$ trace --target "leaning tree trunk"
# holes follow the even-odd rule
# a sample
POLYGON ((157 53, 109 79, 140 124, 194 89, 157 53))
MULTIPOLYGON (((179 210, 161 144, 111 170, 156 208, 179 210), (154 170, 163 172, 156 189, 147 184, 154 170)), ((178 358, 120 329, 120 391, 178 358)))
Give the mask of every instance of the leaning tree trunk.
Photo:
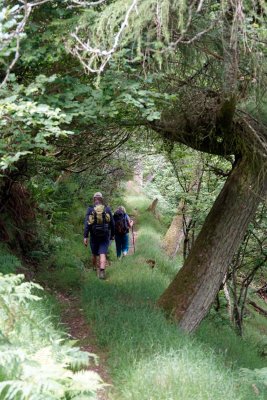
POLYGON ((175 257, 184 238, 184 228, 183 224, 184 220, 183 215, 183 211, 185 204, 185 202, 183 198, 179 203, 178 207, 177 212, 173 219, 169 228, 167 231, 163 241, 163 246, 166 252, 169 257, 175 257))
POLYGON ((254 165, 253 168, 247 160, 243 159, 236 166, 227 180, 212 208, 183 267, 160 298, 158 304, 164 309, 166 313, 177 321, 183 330, 190 332, 196 328, 205 316, 214 300, 234 254, 243 238, 249 222, 256 211, 258 204, 265 196, 267 189, 267 175, 254 165))

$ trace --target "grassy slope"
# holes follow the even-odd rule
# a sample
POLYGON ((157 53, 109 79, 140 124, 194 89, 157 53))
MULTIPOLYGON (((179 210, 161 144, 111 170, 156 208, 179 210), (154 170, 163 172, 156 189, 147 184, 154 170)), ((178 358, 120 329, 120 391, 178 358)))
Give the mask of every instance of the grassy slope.
POLYGON ((240 377, 240 367, 253 368, 262 368, 264 364, 249 341, 245 341, 237 338, 227 324, 211 317, 206 320, 194 336, 187 336, 180 332, 175 325, 167 321, 156 306, 156 301, 172 277, 177 271, 177 262, 168 260, 160 247, 161 235, 164 230, 160 223, 151 217, 145 210, 149 204, 143 196, 132 195, 126 198, 127 209, 131 213, 136 207, 139 214, 138 240, 136 255, 128 257, 121 262, 115 262, 108 270, 108 279, 104 282, 97 280, 92 270, 86 273, 82 294, 83 306, 88 319, 95 329, 99 344, 107 350, 109 363, 114 382, 113 398, 122 400, 135 399, 167 400, 176 399, 186 400, 223 399, 264 399, 266 394, 262 390, 256 395, 257 389, 240 377), (152 258, 156 261, 156 268, 152 271, 145 261, 152 258))

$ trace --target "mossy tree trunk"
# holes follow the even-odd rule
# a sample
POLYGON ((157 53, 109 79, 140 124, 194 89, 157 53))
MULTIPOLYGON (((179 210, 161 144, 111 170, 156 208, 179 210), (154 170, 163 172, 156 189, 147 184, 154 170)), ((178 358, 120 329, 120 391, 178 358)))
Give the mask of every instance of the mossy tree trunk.
POLYGON ((230 263, 246 231, 249 222, 255 213, 259 202, 263 200, 267 190, 267 177, 261 169, 255 165, 252 166, 246 158, 239 161, 228 178, 222 190, 212 208, 183 267, 160 298, 158 304, 164 309, 166 313, 177 321, 183 330, 190 332, 196 328, 205 316, 214 300, 230 263))

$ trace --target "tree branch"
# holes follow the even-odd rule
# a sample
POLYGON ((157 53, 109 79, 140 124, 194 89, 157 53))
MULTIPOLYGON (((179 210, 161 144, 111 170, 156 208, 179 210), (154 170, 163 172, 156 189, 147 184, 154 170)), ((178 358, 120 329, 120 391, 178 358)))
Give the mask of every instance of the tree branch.
POLYGON ((99 48, 95 48, 90 45, 90 40, 88 39, 86 43, 81 40, 77 34, 79 30, 77 27, 76 32, 70 35, 75 39, 77 43, 74 48, 70 50, 73 55, 77 56, 86 71, 100 74, 104 70, 112 55, 117 49, 119 45, 120 39, 128 24, 129 19, 132 12, 137 6, 139 0, 133 0, 130 6, 127 10, 123 21, 117 33, 114 38, 114 42, 111 48, 106 50, 102 50, 99 48), (93 63, 98 61, 100 58, 100 64, 98 68, 93 68, 91 67, 93 63), (89 56, 87 60, 84 56, 84 52, 88 56, 89 56))
POLYGON ((81 7, 89 7, 98 5, 102 4, 107 1, 105 0, 97 0, 92 2, 90 1, 71 0, 70 0, 73 4, 69 6, 68 7, 68 8, 81 7))
POLYGON ((19 58, 20 54, 20 44, 26 24, 28 20, 33 8, 40 5, 52 1, 50 0, 40 0, 33 2, 29 2, 26 0, 20 0, 18 1, 23 4, 15 10, 11 15, 14 17, 19 16, 23 11, 24 16, 20 22, 18 22, 14 30, 10 32, 5 34, 5 39, 2 41, 0 50, 8 49, 14 39, 16 40, 15 54, 13 60, 9 64, 7 68, 5 76, 3 80, 0 84, 0 88, 4 86, 8 79, 11 72, 19 58))

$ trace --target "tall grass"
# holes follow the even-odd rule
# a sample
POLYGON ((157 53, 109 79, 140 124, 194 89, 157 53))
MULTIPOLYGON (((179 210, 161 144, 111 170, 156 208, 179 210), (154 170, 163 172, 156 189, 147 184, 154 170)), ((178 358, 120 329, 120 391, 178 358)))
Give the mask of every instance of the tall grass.
POLYGON ((239 367, 244 366, 248 367, 248 358, 253 354, 256 362, 255 348, 251 349, 242 344, 229 329, 229 344, 225 341, 222 349, 217 349, 216 345, 228 329, 216 332, 212 330, 216 328, 212 321, 206 320, 199 333, 193 336, 188 336, 179 331, 176 325, 167 320, 155 304, 157 300, 179 268, 178 262, 166 258, 160 246, 161 238, 164 228, 160 222, 145 211, 148 205, 147 200, 140 195, 126 198, 129 214, 138 214, 138 238, 135 255, 127 257, 120 262, 114 262, 107 272, 108 279, 104 282, 98 280, 92 272, 88 272, 83 286, 82 297, 83 307, 90 322, 94 327, 99 345, 108 351, 108 361, 114 384, 112 398, 120 400, 172 400, 205 400, 209 399, 216 400, 224 399, 241 400, 264 399, 266 394, 263 389, 256 393, 251 383, 247 384, 240 374, 239 367), (147 259, 154 259, 157 263, 153 271, 146 262, 147 259), (232 354, 226 354, 226 348, 234 344, 236 351, 232 354), (210 344, 208 337, 204 339, 205 334, 210 336, 210 344), (215 332, 217 339, 213 340, 215 332))

